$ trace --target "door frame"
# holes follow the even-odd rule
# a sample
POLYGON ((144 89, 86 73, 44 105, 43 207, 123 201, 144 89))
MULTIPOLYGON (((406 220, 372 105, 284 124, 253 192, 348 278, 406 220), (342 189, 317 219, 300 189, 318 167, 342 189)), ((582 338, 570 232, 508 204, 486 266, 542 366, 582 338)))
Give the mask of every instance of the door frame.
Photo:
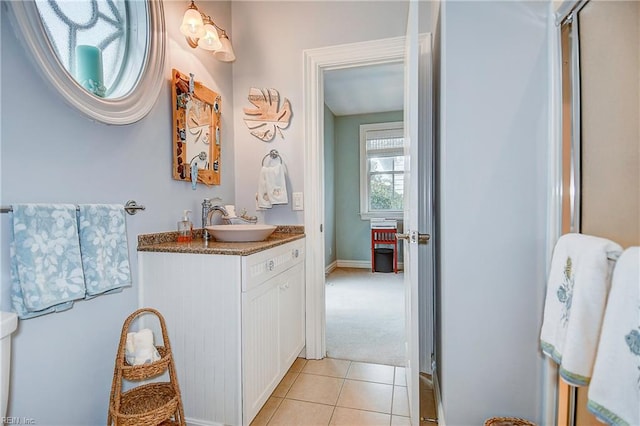
POLYGON ((303 50, 304 64, 303 99, 304 105, 304 132, 305 138, 304 151, 305 177, 304 181, 305 201, 304 221, 306 238, 305 276, 306 280, 306 358, 311 359, 323 359, 326 353, 325 275, 324 257, 325 243, 323 229, 325 219, 324 214, 324 86, 323 71, 399 62, 404 62, 405 46, 405 36, 303 50))

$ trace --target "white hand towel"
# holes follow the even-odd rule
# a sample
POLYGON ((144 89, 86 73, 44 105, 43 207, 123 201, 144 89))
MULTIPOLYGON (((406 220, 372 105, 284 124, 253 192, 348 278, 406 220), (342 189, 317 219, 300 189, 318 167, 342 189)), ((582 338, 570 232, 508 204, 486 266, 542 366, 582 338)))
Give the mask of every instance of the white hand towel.
POLYGON ((263 166, 260 171, 259 179, 258 184, 258 191, 256 201, 257 202, 256 207, 258 209, 268 209, 272 208, 272 204, 269 197, 267 185, 266 183, 267 179, 267 168, 263 166))
POLYGON ((640 247, 633 247, 626 250, 619 259, 614 269, 611 288, 605 314, 592 378, 588 394, 588 409, 597 417, 608 424, 623 425, 640 425, 640 247))
POLYGON ((579 234, 566 234, 559 239, 554 249, 547 288, 544 316, 540 339, 543 352, 560 365, 560 374, 566 382, 576 386, 588 385, 591 376, 607 297, 610 286, 613 261, 609 260, 610 255, 615 258, 621 253, 622 249, 618 244, 603 238, 579 234))
POLYGON ((154 344, 153 332, 149 329, 143 329, 138 332, 131 332, 127 333, 125 355, 126 361, 131 365, 140 365, 154 362, 160 359, 161 357, 154 344))
POLYGON ((282 164, 275 164, 277 165, 263 167, 265 179, 266 190, 269 200, 272 205, 279 204, 288 204, 288 197, 286 185, 285 168, 282 164))

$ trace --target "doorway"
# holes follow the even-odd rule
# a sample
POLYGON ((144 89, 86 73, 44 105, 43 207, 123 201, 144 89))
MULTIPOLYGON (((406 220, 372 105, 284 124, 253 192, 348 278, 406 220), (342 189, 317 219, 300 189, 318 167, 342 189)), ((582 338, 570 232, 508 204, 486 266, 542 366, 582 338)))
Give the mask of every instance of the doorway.
MULTIPOLYGON (((322 76, 324 92, 324 238, 326 345, 326 355, 331 358, 396 366, 404 366, 405 313, 403 275, 394 273, 397 257, 402 265, 400 246, 379 245, 376 249, 376 273, 372 272, 371 226, 395 226, 401 232, 403 212, 404 156, 403 150, 404 66, 401 61, 389 63, 325 70, 322 76)), ((395 234, 396 230, 390 230, 389 235, 395 234)))
POLYGON ((306 264, 306 278, 307 284, 306 301, 306 357, 313 359, 322 359, 326 353, 325 270, 325 252, 328 252, 325 242, 324 233, 326 221, 325 208, 326 201, 324 192, 325 174, 324 168, 325 160, 324 144, 325 132, 324 71, 341 69, 352 69, 369 66, 403 62, 405 49, 405 37, 396 38, 316 49, 305 51, 305 92, 306 96, 305 115, 305 132, 307 141, 305 159, 305 194, 315 194, 309 199, 305 213, 305 228, 308 244, 306 264))
MULTIPOLYGON (((410 108, 405 108, 411 120, 409 128, 413 149, 422 146, 422 150, 432 148, 431 127, 431 40, 429 35, 422 37, 408 31, 408 36, 304 51, 305 149, 305 192, 309 198, 305 199, 305 233, 307 237, 306 280, 306 359, 321 360, 326 355, 325 270, 324 259, 325 245, 324 238, 325 218, 324 169, 324 103, 323 72, 331 70, 405 61, 405 53, 411 60, 405 70, 405 78, 412 89, 409 93, 405 90, 405 99, 409 99, 410 108)), ((432 246, 424 246, 418 251, 418 245, 428 241, 421 232, 429 232, 429 227, 419 229, 418 212, 431 215, 431 179, 426 185, 427 170, 432 171, 432 155, 425 151, 423 155, 411 155, 412 162, 421 159, 426 168, 412 163, 414 184, 410 186, 415 193, 412 200, 426 203, 426 209, 413 203, 408 217, 413 227, 406 229, 402 236, 407 253, 412 252, 410 264, 411 275, 406 273, 407 266, 405 261, 405 306, 411 307, 407 312, 406 323, 407 333, 405 341, 407 358, 406 378, 412 422, 418 423, 418 373, 423 365, 420 354, 429 359, 432 352, 433 336, 433 299, 429 299, 433 286, 432 272, 433 264, 431 257, 419 262, 418 252, 425 253, 424 248, 433 253, 432 246), (428 350, 423 350, 422 343, 428 345, 428 350), (427 321, 421 323, 423 315, 427 321), (419 268, 424 268, 421 276, 419 268)), ((426 365, 426 371, 430 371, 430 365, 426 365)))

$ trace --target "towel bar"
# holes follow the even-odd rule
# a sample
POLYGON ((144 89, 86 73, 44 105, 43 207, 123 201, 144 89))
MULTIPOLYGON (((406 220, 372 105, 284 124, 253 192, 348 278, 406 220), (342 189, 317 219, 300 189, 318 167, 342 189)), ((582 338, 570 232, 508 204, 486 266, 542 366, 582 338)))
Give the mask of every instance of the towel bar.
MULTIPOLYGON (((139 210, 145 210, 145 206, 144 205, 140 205, 134 200, 130 200, 125 204, 124 209, 129 215, 135 215, 138 211, 139 210)), ((13 209, 10 205, 9 207, 4 206, 0 208, 0 213, 8 213, 13 211, 13 209)), ((76 206, 76 210, 79 210, 79 207, 76 206)))

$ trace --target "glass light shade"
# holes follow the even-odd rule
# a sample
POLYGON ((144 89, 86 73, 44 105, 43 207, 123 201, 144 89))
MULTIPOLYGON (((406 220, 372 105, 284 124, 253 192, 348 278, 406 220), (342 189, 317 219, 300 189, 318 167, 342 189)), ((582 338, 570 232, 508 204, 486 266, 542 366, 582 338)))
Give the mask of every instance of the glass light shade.
POLYGON ((205 30, 204 25, 201 14, 198 10, 193 8, 190 8, 185 12, 180 30, 186 37, 196 38, 200 38, 205 36, 205 30))
POLYGON ((220 36, 220 40, 222 47, 214 52, 214 57, 219 60, 225 62, 233 62, 236 58, 232 46, 228 37, 225 32, 220 36))
POLYGON ((206 50, 213 51, 221 48, 222 44, 215 28, 211 23, 205 23, 204 27, 205 35, 198 40, 198 47, 202 48, 206 50))

